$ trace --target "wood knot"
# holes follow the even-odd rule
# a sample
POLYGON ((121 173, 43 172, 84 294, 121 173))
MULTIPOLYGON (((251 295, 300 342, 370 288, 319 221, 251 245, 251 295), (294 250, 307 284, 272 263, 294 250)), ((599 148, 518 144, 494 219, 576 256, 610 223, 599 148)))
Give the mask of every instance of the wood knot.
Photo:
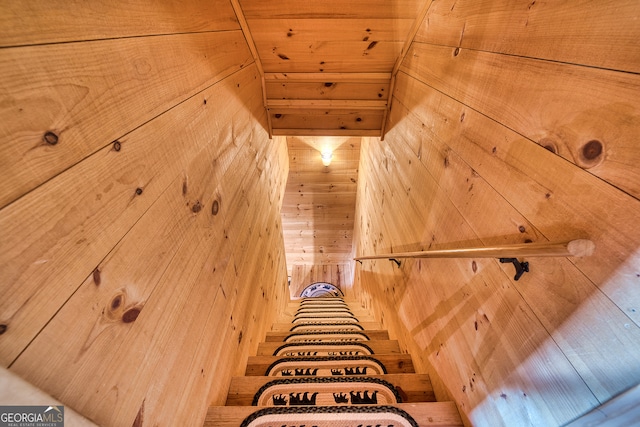
POLYGON ((135 307, 128 310, 123 314, 122 319, 123 323, 131 323, 135 321, 139 315, 142 309, 135 307))
POLYGON ((116 295, 111 302, 111 308, 112 310, 116 310, 121 306, 122 302, 122 295, 116 295))
POLYGON ((555 142, 552 139, 548 138, 543 138, 537 143, 547 150, 555 154, 558 152, 557 146, 555 142))
POLYGON ((95 285, 98 286, 101 284, 101 276, 99 268, 96 267, 93 272, 93 280, 95 285))
POLYGON ((458 47, 456 47, 454 51, 454 56, 458 56, 460 51, 460 48, 458 47))
POLYGON ((585 144, 582 150, 583 155, 587 160, 591 160, 595 159, 601 155, 603 150, 603 147, 601 142, 597 140, 592 140, 585 144))
POLYGON ((473 261, 472 262, 472 270, 475 274, 477 271, 477 264, 475 260, 473 261))
POLYGON ((0 335, 4 334, 7 331, 8 327, 6 324, 0 324, 0 335))
POLYGON ((213 202, 211 211, 214 216, 218 214, 219 210, 219 202, 218 200, 214 200, 213 202))
POLYGON ((141 195, 143 193, 143 189, 139 187, 135 190, 135 192, 137 195, 141 195))
POLYGON ((202 207, 200 201, 196 201, 196 202, 192 207, 192 209, 191 209, 193 213, 197 213, 201 211, 202 207))
POLYGON ((276 113, 275 115, 275 119, 276 118, 278 119, 282 117, 282 114, 278 113, 276 113))
POLYGON ((59 142, 59 138, 54 132, 48 131, 44 133, 43 138, 44 142, 47 144, 51 145, 55 145, 59 142))
POLYGON ((604 148, 602 142, 598 140, 590 140, 582 147, 579 153, 580 166, 585 169, 593 167, 599 164, 603 160, 604 156, 603 157, 604 148))
POLYGON ((117 140, 113 142, 113 150, 117 152, 119 152, 121 149, 121 142, 117 140))
POLYGON ((525 233, 526 229, 523 225, 520 225, 518 228, 519 232, 521 233, 525 233))
POLYGON ((332 87, 334 83, 330 82, 326 82, 325 84, 324 82, 324 86, 328 88, 328 87, 332 87))

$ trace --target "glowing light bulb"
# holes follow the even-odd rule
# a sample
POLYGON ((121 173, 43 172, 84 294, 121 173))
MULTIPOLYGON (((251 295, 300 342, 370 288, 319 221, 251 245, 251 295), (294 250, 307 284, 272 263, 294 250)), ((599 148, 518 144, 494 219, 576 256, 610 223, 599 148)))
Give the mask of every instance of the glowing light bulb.
POLYGON ((321 156, 322 162, 324 166, 329 166, 331 162, 332 158, 332 152, 330 151, 326 151, 326 150, 321 152, 321 156))

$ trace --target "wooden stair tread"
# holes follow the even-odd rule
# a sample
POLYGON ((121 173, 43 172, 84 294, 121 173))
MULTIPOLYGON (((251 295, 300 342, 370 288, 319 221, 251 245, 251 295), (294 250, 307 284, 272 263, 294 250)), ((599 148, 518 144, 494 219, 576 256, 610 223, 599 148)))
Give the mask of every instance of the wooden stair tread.
MULTIPOLYGON (((411 357, 409 354, 376 354, 371 357, 383 364, 389 374, 394 373, 415 373, 411 357)), ((269 367, 274 363, 282 359, 297 359, 295 358, 285 358, 277 356, 250 356, 248 360, 245 375, 250 376, 264 376, 269 367)), ((318 366, 320 362, 309 361, 305 366, 312 368, 318 366)), ((299 360, 306 360, 309 358, 300 357, 299 360)))
MULTIPOLYGON (((386 375, 372 375, 367 377, 382 379, 394 385, 403 399, 403 403, 424 402, 428 402, 435 401, 435 394, 428 374, 388 374, 386 375)), ((253 400, 254 396, 262 386, 274 380, 274 377, 256 376, 248 377, 234 377, 232 378, 226 403, 227 406, 238 406, 251 405, 253 400)))
MULTIPOLYGON (((362 332, 371 340, 389 340, 389 336, 387 330, 366 330, 362 332)), ((292 332, 280 332, 267 332, 265 339, 265 342, 283 342, 292 332)))
MULTIPOLYGON (((463 426, 461 418, 454 402, 421 402, 419 403, 403 403, 394 405, 390 405, 403 410, 413 417, 420 426, 454 427, 463 426)), ((205 427, 238 427, 244 419, 254 412, 259 410, 263 407, 243 406, 211 406, 208 410, 204 424, 205 427)))
MULTIPOLYGON (((398 341, 396 340, 371 340, 369 341, 362 341, 356 342, 367 346, 376 354, 390 354, 401 353, 398 341)), ((263 342, 258 345, 257 354, 259 356, 273 356, 275 351, 279 348, 289 343, 279 342, 263 342)), ((311 345, 314 343, 305 343, 311 345)), ((295 343, 298 344, 306 344, 304 343, 295 343)))

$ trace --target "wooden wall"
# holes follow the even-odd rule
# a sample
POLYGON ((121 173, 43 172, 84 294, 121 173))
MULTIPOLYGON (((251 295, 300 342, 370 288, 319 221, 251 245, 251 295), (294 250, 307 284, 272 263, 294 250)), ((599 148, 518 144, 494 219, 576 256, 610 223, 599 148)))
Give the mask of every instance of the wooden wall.
POLYGON ((210 0, 87 3, 82 5, 58 0, 0 4, 0 318, 0 364, 100 425, 200 425, 210 403, 223 404, 231 374, 241 374, 242 361, 254 350, 272 316, 289 301, 280 209, 289 166, 284 138, 268 139, 259 75, 230 3, 210 0))
POLYGON ((296 265, 292 266, 292 270, 290 286, 290 298, 299 297, 302 291, 311 284, 319 282, 327 282, 341 289, 343 293, 347 294, 350 290, 353 284, 353 262, 342 264, 296 265))
POLYGON ((489 259, 435 260, 406 260, 399 268, 390 261, 368 261, 356 266, 355 290, 364 307, 372 307, 378 318, 406 345, 420 371, 431 373, 438 399, 454 398, 468 425, 562 425, 640 382, 640 225, 640 154, 637 137, 640 126, 640 28, 637 24, 640 7, 634 0, 611 3, 570 2, 445 0, 432 3, 398 73, 386 138, 365 140, 362 145, 355 231, 356 254, 366 254, 490 244, 550 241, 589 237, 597 244, 595 254, 588 258, 530 258, 531 270, 515 283, 513 266, 489 259))
POLYGON ((337 137, 333 138, 287 137, 288 143, 290 169, 283 202, 282 213, 283 229, 288 268, 290 276, 295 265, 337 265, 353 263, 353 230, 360 147, 360 138, 337 137), (333 153, 330 166, 324 166, 321 159, 321 151, 328 149, 333 153))

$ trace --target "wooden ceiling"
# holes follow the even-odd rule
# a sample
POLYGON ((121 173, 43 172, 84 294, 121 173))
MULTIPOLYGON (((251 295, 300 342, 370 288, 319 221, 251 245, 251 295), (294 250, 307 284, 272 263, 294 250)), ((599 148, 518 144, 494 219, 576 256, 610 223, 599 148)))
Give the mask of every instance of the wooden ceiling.
POLYGON ((262 75, 264 103, 268 113, 270 135, 309 136, 382 136, 388 110, 390 94, 393 89, 393 78, 408 43, 416 31, 427 2, 416 0, 334 0, 312 1, 286 0, 277 2, 258 0, 231 0, 262 75))
POLYGON ((310 1, 286 0, 275 2, 260 0, 231 0, 233 6, 261 75, 264 105, 267 112, 269 132, 271 136, 286 136, 289 148, 290 170, 282 208, 282 220, 289 275, 293 265, 350 264, 353 257, 353 235, 360 142, 362 137, 383 137, 396 72, 426 12, 429 2, 414 0, 336 0, 310 1), (333 152, 333 161, 329 167, 322 166, 320 152, 328 146, 333 152))

